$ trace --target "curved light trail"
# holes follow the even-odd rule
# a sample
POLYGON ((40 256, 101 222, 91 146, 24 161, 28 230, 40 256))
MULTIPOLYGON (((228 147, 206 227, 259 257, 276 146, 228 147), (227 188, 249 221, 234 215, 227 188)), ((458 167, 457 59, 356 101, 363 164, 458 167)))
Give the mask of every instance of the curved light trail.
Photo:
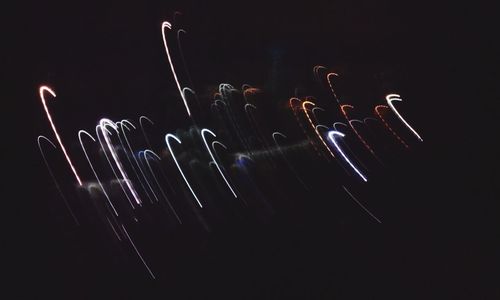
POLYGON ((63 144, 51 116, 47 106, 44 93, 46 92, 50 93, 55 99, 56 95, 55 92, 47 86, 41 86, 39 89, 39 94, 46 113, 52 129, 60 146, 73 173, 78 182, 79 185, 82 186, 82 182, 74 167, 68 154, 67 153, 66 149, 63 144))
POLYGON ((177 167, 181 175, 195 199, 200 207, 201 208, 203 208, 203 206, 189 183, 189 182, 185 176, 183 171, 178 162, 172 150, 170 143, 170 139, 174 139, 177 143, 181 144, 181 140, 179 139, 174 135, 169 133, 170 134, 166 134, 165 139, 168 148, 177 167))
POLYGON ((391 109, 404 124, 419 140, 423 142, 423 140, 420 136, 408 123, 400 114, 394 106, 392 102, 395 101, 400 101, 402 102, 401 96, 397 94, 389 94, 385 96, 388 104, 391 109))
POLYGON ((328 136, 331 141, 332 141, 339 152, 346 161, 361 178, 366 182, 367 182, 367 178, 358 170, 341 149, 337 143, 335 139, 335 135, 336 136, 344 137, 345 135, 342 133, 338 131, 333 130, 329 132, 328 131, 328 136))

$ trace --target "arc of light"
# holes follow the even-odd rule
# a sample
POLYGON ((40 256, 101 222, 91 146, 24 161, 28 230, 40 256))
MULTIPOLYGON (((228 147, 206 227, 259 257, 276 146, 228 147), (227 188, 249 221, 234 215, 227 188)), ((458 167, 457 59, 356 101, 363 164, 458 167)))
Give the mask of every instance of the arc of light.
POLYGON ((53 121, 50 113, 47 106, 44 94, 44 92, 48 92, 49 93, 55 98, 56 96, 55 92, 47 86, 41 86, 39 89, 39 94, 46 113, 52 129, 60 146, 73 173, 78 182, 79 185, 82 186, 82 182, 79 177, 64 146, 60 137, 53 121))
POLYGON ((328 131, 328 136, 331 141, 332 141, 339 152, 346 161, 361 178, 366 182, 367 182, 367 180, 365 176, 358 170, 341 149, 337 143, 335 139, 335 135, 336 136, 344 137, 345 135, 342 133, 338 131, 333 130, 329 132, 328 131))
POLYGON ((182 170, 172 150, 170 143, 170 139, 173 139, 180 144, 181 144, 181 140, 179 139, 174 135, 169 133, 170 134, 166 134, 165 139, 167 146, 178 169, 181 174, 181 175, 195 199, 200 207, 200 208, 204 208, 203 207, 201 203, 196 194, 189 183, 182 170))
MULTIPOLYGON (((158 196, 157 196, 147 178, 146 177, 145 173, 142 170, 142 168, 146 168, 142 161, 141 160, 141 153, 145 152, 143 151, 139 151, 138 154, 139 160, 138 160, 140 165, 139 168, 145 179, 148 186, 151 191, 151 192, 156 200, 156 202, 159 202, 158 196)), ((150 198, 151 203, 153 203, 153 201, 151 197, 150 198)))
MULTIPOLYGON (((378 160, 380 160, 378 158, 372 149, 358 131, 352 124, 351 119, 349 119, 347 113, 345 109, 346 107, 351 109, 355 109, 354 108, 353 106, 348 104, 343 104, 345 105, 341 105, 341 109, 344 115, 344 116, 348 122, 350 127, 351 127, 355 134, 362 143, 367 150, 378 160)), ((360 123, 364 124, 364 123, 358 120, 360 123)))
POLYGON ((86 150, 84 146, 82 138, 82 134, 86 134, 93 142, 97 142, 96 141, 91 134, 90 134, 84 130, 79 130, 78 135, 79 140, 81 147, 88 162, 95 177, 109 204, 112 209, 115 216, 118 216, 118 213, 115 208, 111 201, 109 196, 106 191, 100 179, 95 170, 86 150))
POLYGON ((307 118, 312 127, 317 135, 332 157, 335 158, 335 156, 328 145, 327 144, 320 133, 319 132, 314 124, 307 111, 306 105, 311 105, 315 106, 315 103, 309 101, 305 101, 302 103, 302 107, 307 118))
POLYGON ((344 190, 358 205, 374 219, 379 223, 381 224, 382 222, 373 214, 363 205, 349 192, 345 186, 342 186, 344 190))
POLYGON ((315 107, 311 110, 311 111, 314 117, 316 122, 318 122, 319 119, 316 114, 315 110, 319 110, 324 112, 325 110, 322 108, 317 106, 315 107))
POLYGON ((370 117, 367 117, 363 119, 363 121, 366 125, 368 122, 366 121, 370 120, 378 122, 378 120, 374 118, 370 117))
POLYGON ((383 117, 381 113, 379 111, 380 108, 391 109, 387 106, 383 105, 378 105, 376 106, 375 106, 374 110, 376 114, 382 121, 384 125, 396 138, 399 142, 403 144, 404 147, 409 148, 409 147, 403 139, 392 129, 383 117))
POLYGON ((402 102, 401 96, 397 94, 389 94, 385 96, 388 104, 391 109, 405 125, 419 140, 423 142, 423 140, 420 136, 408 123, 400 114, 394 106, 392 102, 395 101, 400 101, 402 102))
POLYGON ((144 159, 159 189, 170 208, 174 214, 179 223, 182 224, 182 222, 177 213, 168 199, 168 198, 164 192, 164 191, 154 173, 148 160, 146 156, 148 154, 159 161, 161 161, 161 158, 154 152, 148 149, 147 149, 143 151, 142 151, 144 159))
POLYGON ((289 102, 290 106, 292 109, 293 110, 294 110, 296 106, 293 105, 293 101, 298 101, 300 105, 301 102, 303 102, 299 99, 295 97, 291 97, 293 98, 290 98, 289 102))
POLYGON ((252 108, 256 110, 257 110, 257 107, 254 105, 250 103, 248 103, 244 105, 244 109, 247 117, 252 126, 252 128, 255 134, 255 138, 258 140, 266 147, 268 146, 260 131, 256 121, 255 120, 252 115, 248 108, 252 108))
POLYGON ((325 69, 326 71, 326 67, 319 65, 317 65, 313 67, 313 72, 317 80, 320 81, 319 71, 322 69, 325 69))
POLYGON ((170 29, 171 29, 171 25, 169 22, 165 21, 164 23, 163 21, 161 28, 164 45, 168 60, 178 89, 184 103, 186 109, 189 116, 191 116, 191 113, 188 104, 181 87, 173 64, 166 40, 165 32, 165 28, 170 29))
POLYGON ((48 141, 53 147, 55 149, 57 149, 53 142, 51 140, 44 136, 41 135, 37 137, 37 141, 39 149, 45 164, 49 172, 49 173, 53 180, 55 185, 65 204, 75 222, 78 226, 80 225, 78 220, 75 215, 68 202, 67 199, 62 191, 58 182, 55 177, 49 164, 42 149, 41 143, 41 139, 48 141))
POLYGON ((307 190, 309 190, 308 186, 303 182, 301 178, 297 173, 288 159, 287 159, 285 154, 281 148, 281 147, 277 141, 276 136, 280 136, 284 138, 288 138, 287 136, 280 132, 277 131, 272 133, 272 137, 278 149, 284 160, 288 166, 291 171, 297 179, 304 187, 307 190))
POLYGON ((204 143, 208 152, 218 171, 223 178, 226 184, 235 198, 237 198, 237 195, 234 190, 231 186, 220 167, 212 153, 208 144, 206 140, 205 133, 209 133, 210 134, 215 138, 216 136, 217 135, 208 129, 205 128, 201 130, 201 135, 204 143))
POLYGON ((333 76, 340 76, 337 73, 331 72, 326 75, 326 76, 328 84, 333 95, 335 100, 339 103, 341 103, 340 102, 333 88, 332 81, 331 83, 330 77, 333 76))
POLYGON ((219 156, 216 149, 215 150, 215 145, 219 145, 220 146, 226 150, 229 149, 224 144, 220 142, 215 140, 216 141, 212 141, 211 145, 214 152, 213 152, 215 156, 218 159, 216 160, 222 161, 219 156))
POLYGON ((121 226, 127 238, 133 247, 134 250, 140 259, 150 275, 153 279, 156 279, 155 276, 146 262, 137 248, 135 244, 131 238, 123 224, 121 224, 121 226))
POLYGON ((336 121, 338 122, 334 122, 333 125, 334 129, 338 131, 339 131, 337 128, 338 125, 341 125, 347 128, 349 127, 349 126, 342 122, 336 121))
MULTIPOLYGON (((125 133, 124 128, 125 128, 130 131, 130 128, 125 124, 128 123, 132 128, 136 129, 136 128, 130 121, 126 120, 122 120, 120 123, 120 127, 126 143, 129 150, 134 161, 142 176, 142 177, 148 186, 153 195, 157 200, 158 202, 158 199, 156 195, 150 185, 147 178, 144 173, 137 160, 137 159, 134 154, 133 150, 126 134, 125 133)), ((134 172, 139 181, 147 196, 150 200, 152 202, 151 196, 149 194, 144 184, 139 175, 135 169, 135 167, 132 163, 131 159, 130 159, 127 154, 127 158, 132 166, 132 169, 134 172)), ((122 146, 124 146, 123 143, 122 146)))
POLYGON ((186 30, 182 29, 180 29, 177 31, 177 35, 178 47, 180 53, 184 68, 189 80, 190 84, 193 85, 191 77, 189 73, 189 70, 187 66, 183 52, 182 46, 181 44, 180 33, 187 34, 186 30))
POLYGON ((144 137, 146 142, 150 148, 152 148, 149 140, 146 134, 143 123, 142 124, 143 119, 148 121, 151 125, 154 125, 154 122, 150 119, 147 117, 142 115, 142 116, 139 117, 139 122, 141 129, 141 131, 144 137))
MULTIPOLYGON (((99 132, 103 132, 105 131, 109 133, 107 134, 111 134, 111 132, 105 127, 100 126, 102 125, 97 125, 95 129, 96 131, 96 135, 98 139, 100 145, 106 159, 113 173, 125 196, 129 202, 133 209, 135 209, 135 207, 120 179, 114 168, 108 155, 106 152, 104 144, 99 134, 99 132)), ((118 134, 118 132, 116 129, 116 133, 118 134)))
POLYGON ((118 134, 118 129, 116 124, 108 119, 104 118, 99 121, 99 125, 101 126, 101 130, 107 146, 120 173, 133 197, 138 205, 142 205, 142 202, 139 197, 125 171, 122 166, 117 154, 115 150, 107 133, 102 129, 106 126, 111 126, 118 134))

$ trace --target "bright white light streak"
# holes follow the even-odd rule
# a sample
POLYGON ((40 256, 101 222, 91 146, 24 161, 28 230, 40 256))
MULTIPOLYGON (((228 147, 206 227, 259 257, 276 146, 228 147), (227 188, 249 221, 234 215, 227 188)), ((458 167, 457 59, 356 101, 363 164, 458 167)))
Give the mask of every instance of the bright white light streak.
POLYGON ((96 141, 91 134, 90 134, 84 130, 79 130, 78 135, 81 147, 87 160, 96 179, 97 180, 100 187, 115 215, 118 216, 118 212, 117 212, 108 195, 97 173, 94 168, 92 163, 84 146, 82 138, 82 134, 86 134, 93 142, 97 142, 96 141))
POLYGON ((161 162, 161 158, 154 152, 148 149, 147 149, 143 151, 142 151, 144 159, 156 183, 159 189, 170 208, 174 214, 179 223, 182 224, 182 222, 179 217, 177 213, 173 207, 170 202, 159 182, 152 169, 148 159, 147 159, 146 155, 149 155, 161 162))
POLYGON ((156 279, 155 276, 149 267, 140 253, 137 248, 135 244, 128 233, 123 224, 121 226, 124 232, 134 249, 136 253, 139 257, 143 264, 146 268, 150 275, 153 279, 156 279))
POLYGON ((210 134, 215 138, 216 136, 217 135, 208 129, 205 128, 201 130, 201 135, 204 143, 209 154, 217 169, 223 178, 226 184, 236 199, 237 195, 231 186, 220 167, 212 153, 208 144, 206 140, 205 133, 209 133, 210 134))
MULTIPOLYGON (((104 144, 99 134, 99 132, 103 132, 104 131, 108 132, 109 135, 113 134, 105 127, 100 126, 102 125, 97 125, 95 129, 96 131, 96 135, 104 155, 113 173, 125 196, 129 202, 133 209, 135 209, 134 205, 120 179, 114 168, 112 163, 107 153, 106 152, 104 144)), ((118 131, 115 132, 118 134, 118 131)))
POLYGON ((82 185, 82 182, 79 177, 74 166, 73 165, 69 156, 66 150, 58 133, 49 111, 47 106, 46 103, 44 92, 48 92, 49 93, 55 98, 56 96, 55 92, 47 86, 41 86, 39 89, 39 94, 46 113, 52 129, 60 146, 65 156, 68 163, 69 163, 70 167, 80 186, 82 185))
POLYGON ((196 194, 189 183, 189 182, 185 176, 183 171, 178 162, 172 150, 170 143, 170 139, 173 139, 180 144, 181 144, 181 140, 179 139, 174 135, 169 133, 170 134, 166 134, 165 139, 168 148, 177 167, 181 175, 198 204, 202 209, 203 207, 201 203, 196 194))
POLYGON ((405 125, 419 140, 423 142, 423 140, 420 136, 407 122, 399 113, 392 103, 394 101, 400 101, 402 102, 401 96, 397 94, 389 94, 385 96, 388 104, 391 109, 405 125))
POLYGON ((80 225, 78 220, 74 214, 67 200, 67 199, 63 193, 58 182, 55 177, 50 166, 47 161, 44 153, 41 146, 41 139, 42 139, 48 142, 52 145, 54 149, 57 149, 53 142, 51 140, 44 136, 40 135, 37 139, 38 146, 43 159, 46 166, 49 172, 49 173, 53 180, 56 187, 64 202, 72 217, 77 225, 80 225))
POLYGON ((164 45, 169 63, 178 89, 184 103, 186 109, 189 116, 191 116, 191 113, 186 99, 176 74, 174 66, 172 62, 171 55, 170 55, 166 39, 165 32, 165 28, 170 29, 171 29, 171 25, 169 22, 165 21, 164 23, 163 21, 161 28, 164 45))
POLYGON ((99 125, 101 126, 102 134, 105 140, 107 146, 124 181, 135 200, 138 205, 143 204, 139 197, 125 171, 112 144, 109 136, 106 131, 102 129, 106 126, 111 126, 119 135, 117 125, 109 119, 104 118, 99 121, 99 125))
POLYGON ((366 182, 367 182, 367 179, 366 178, 354 165, 344 153, 336 142, 335 137, 336 136, 344 137, 345 135, 342 133, 338 131, 333 130, 328 132, 328 138, 332 141, 339 152, 342 156, 348 163, 359 176, 366 182))

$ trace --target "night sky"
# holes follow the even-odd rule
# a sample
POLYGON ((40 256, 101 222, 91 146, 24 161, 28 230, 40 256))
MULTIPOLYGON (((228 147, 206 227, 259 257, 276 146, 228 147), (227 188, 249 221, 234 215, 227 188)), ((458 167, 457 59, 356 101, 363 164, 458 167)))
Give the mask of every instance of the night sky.
MULTIPOLYGON (((388 1, 173 1, 124 1, 59 3, 53 1, 21 4, 11 15, 4 30, 14 39, 12 53, 4 56, 7 67, 12 67, 11 86, 20 91, 13 98, 30 117, 9 144, 21 141, 28 153, 11 175, 21 188, 4 187, 11 194, 4 201, 15 202, 9 227, 14 253, 8 277, 13 281, 15 299, 35 298, 70 299, 477 299, 495 299, 500 297, 499 147, 498 74, 495 42, 497 33, 489 14, 467 4, 403 3, 388 1), (130 230, 158 277, 152 281, 129 247, 114 247, 98 225, 62 154, 51 152, 48 158, 61 185, 82 221, 81 227, 73 224, 42 159, 35 139, 42 134, 56 142, 38 94, 38 87, 45 84, 55 89, 57 100, 48 100, 49 108, 72 159, 87 182, 93 177, 78 142, 77 131, 83 128, 93 134, 98 120, 105 117, 115 121, 145 115, 156 122, 149 133, 153 147, 162 158, 162 165, 180 201, 192 201, 167 152, 164 137, 167 132, 186 138, 195 123, 200 128, 217 128, 218 124, 211 115, 210 103, 220 83, 229 83, 239 90, 244 83, 263 90, 270 113, 259 115, 259 125, 265 130, 286 132, 297 146, 305 139, 287 106, 290 96, 316 96, 317 104, 331 111, 338 109, 326 90, 319 88, 312 70, 317 64, 339 73, 338 94, 356 108, 355 116, 373 116, 373 106, 384 103, 384 94, 401 93, 404 102, 396 104, 425 140, 420 144, 401 124, 396 128, 411 145, 408 151, 388 134, 382 145, 392 138, 391 145, 382 156, 386 166, 371 169, 367 185, 346 175, 337 163, 311 159, 315 155, 310 148, 288 156, 310 188, 303 190, 281 160, 272 159, 272 174, 265 159, 256 163, 251 178, 258 190, 240 185, 242 196, 273 207, 242 210, 224 202, 221 211, 207 207, 210 233, 191 224, 179 229, 159 229, 166 216, 145 214, 138 218, 146 225, 130 230), (174 38, 170 40, 175 64, 182 82, 196 91, 200 103, 194 110, 194 123, 187 116, 169 66, 162 39, 161 25, 164 20, 188 32, 180 37, 187 74, 174 38), (383 222, 377 223, 341 190, 345 183, 383 222)), ((186 155, 202 155, 191 140, 185 143, 186 155)), ((230 135, 217 130, 219 140, 235 147, 230 135)), ((212 176, 201 177, 200 186, 211 186, 212 176)), ((361 144, 352 142, 350 146, 356 151, 361 144)))

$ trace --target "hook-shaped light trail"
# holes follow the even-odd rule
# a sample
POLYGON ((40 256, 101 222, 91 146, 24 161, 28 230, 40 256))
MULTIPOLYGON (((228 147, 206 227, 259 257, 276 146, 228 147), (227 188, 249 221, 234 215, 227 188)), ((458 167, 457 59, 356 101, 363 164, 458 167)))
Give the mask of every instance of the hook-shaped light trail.
POLYGON ((348 163, 359 176, 366 182, 367 182, 367 180, 365 176, 359 171, 349 159, 341 149, 337 143, 335 139, 335 135, 336 136, 344 137, 345 135, 342 133, 338 131, 333 130, 329 132, 328 133, 328 138, 332 141, 339 152, 342 156, 348 163))
POLYGON ((39 94, 46 113, 52 129, 61 148, 69 164, 72 171, 78 182, 80 186, 82 186, 82 182, 77 173, 75 168, 72 163, 70 158, 64 146, 53 121, 47 106, 44 93, 46 92, 50 93, 55 99, 56 95, 55 92, 47 86, 41 86, 39 89, 39 94))
POLYGON ((226 184, 236 199, 237 197, 237 195, 226 178, 221 169, 215 158, 212 153, 208 144, 206 140, 205 133, 207 133, 207 132, 213 136, 214 138, 217 135, 208 129, 205 128, 201 130, 201 135, 204 143, 209 154, 217 169, 223 178, 226 184))
POLYGON ((115 123, 108 119, 104 118, 99 121, 102 134, 113 159, 128 188, 135 200, 138 205, 141 205, 142 203, 136 191, 126 173, 124 169, 112 144, 109 136, 106 130, 103 129, 107 126, 111 127, 118 133, 118 127, 115 123))
POLYGON ((392 103, 394 101, 402 101, 401 96, 398 94, 389 94, 385 96, 388 104, 391 109, 397 116, 405 125, 419 140, 423 142, 423 140, 420 136, 408 123, 400 114, 397 110, 392 103))
POLYGON ((161 28, 164 45, 168 60, 178 89, 184 103, 186 109, 189 116, 191 116, 191 113, 184 94, 176 74, 175 70, 168 47, 166 40, 165 32, 165 28, 170 29, 171 29, 171 25, 169 22, 165 21, 164 23, 163 21, 161 28))
POLYGON ((172 150, 170 143, 170 139, 173 139, 181 145, 181 141, 175 135, 168 133, 170 134, 166 134, 165 139, 168 148, 177 167, 182 177, 183 178, 194 197, 200 207, 203 208, 202 204, 201 203, 196 194, 189 183, 182 170, 172 150))

